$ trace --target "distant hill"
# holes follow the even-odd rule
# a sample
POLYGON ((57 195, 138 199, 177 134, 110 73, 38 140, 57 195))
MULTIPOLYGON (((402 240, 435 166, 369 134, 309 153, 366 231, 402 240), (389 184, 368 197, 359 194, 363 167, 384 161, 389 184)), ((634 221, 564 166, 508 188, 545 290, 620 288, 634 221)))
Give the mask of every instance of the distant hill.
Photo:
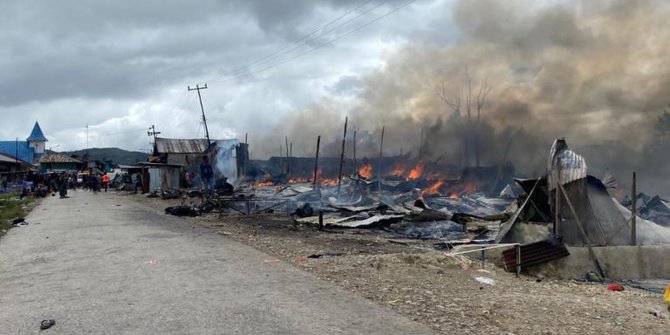
POLYGON ((92 149, 87 149, 65 152, 60 153, 70 156, 76 155, 80 159, 84 157, 84 155, 88 153, 88 160, 97 160, 106 161, 110 160, 117 164, 126 165, 132 165, 138 162, 142 162, 147 161, 147 153, 132 151, 128 151, 118 148, 90 148, 92 149))

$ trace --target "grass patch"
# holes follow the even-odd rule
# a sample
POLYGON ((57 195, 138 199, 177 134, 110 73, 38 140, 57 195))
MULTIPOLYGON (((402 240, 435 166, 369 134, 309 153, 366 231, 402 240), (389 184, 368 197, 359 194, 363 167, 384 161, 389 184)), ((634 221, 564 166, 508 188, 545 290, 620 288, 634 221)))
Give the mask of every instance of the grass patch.
POLYGON ((9 193, 0 195, 0 236, 3 236, 12 226, 12 220, 19 217, 23 217, 27 214, 23 207, 25 205, 34 200, 25 198, 21 201, 15 193, 9 193))

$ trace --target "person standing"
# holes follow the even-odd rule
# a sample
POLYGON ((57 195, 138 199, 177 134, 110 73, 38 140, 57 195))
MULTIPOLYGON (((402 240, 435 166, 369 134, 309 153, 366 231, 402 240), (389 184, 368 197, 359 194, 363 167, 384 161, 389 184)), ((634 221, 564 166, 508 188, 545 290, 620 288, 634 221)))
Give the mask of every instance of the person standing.
POLYGON ((202 181, 204 184, 205 190, 207 195, 211 195, 212 188, 212 184, 213 170, 211 164, 210 165, 208 156, 203 156, 203 161, 201 165, 200 166, 200 172, 202 181))
POLYGON ((141 191, 142 189, 142 194, 144 194, 142 176, 140 172, 138 172, 134 174, 133 173, 132 178, 133 184, 135 185, 135 189, 134 194, 137 194, 138 192, 137 193, 138 187, 141 191))
POLYGON ((106 173, 108 172, 104 172, 104 173, 101 178, 102 186, 104 188, 105 192, 108 192, 109 185, 110 179, 108 174, 106 173))
POLYGON ((67 198, 68 178, 68 175, 65 173, 67 172, 62 172, 58 180, 58 188, 59 194, 61 199, 66 198, 67 198))

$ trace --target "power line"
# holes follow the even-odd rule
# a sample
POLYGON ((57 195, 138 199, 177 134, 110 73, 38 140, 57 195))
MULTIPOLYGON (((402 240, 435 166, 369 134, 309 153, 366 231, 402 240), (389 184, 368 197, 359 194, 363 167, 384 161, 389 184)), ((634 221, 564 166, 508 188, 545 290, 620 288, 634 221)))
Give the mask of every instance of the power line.
MULTIPOLYGON (((310 38, 294 46, 282 54, 271 57, 267 60, 258 63, 255 65, 260 66, 270 64, 276 59, 280 61, 280 65, 287 62, 280 60, 286 56, 290 56, 294 51, 298 52, 298 55, 302 55, 299 51, 305 47, 309 48, 311 43, 316 41, 318 44, 318 39, 327 38, 326 34, 337 34, 340 28, 345 28, 350 23, 372 12, 383 5, 390 0, 385 0, 359 14, 336 26, 330 29, 323 31, 318 35, 310 38)), ((227 80, 236 78, 248 72, 252 72, 255 70, 249 70, 248 67, 243 67, 241 71, 228 76, 228 78, 224 77, 222 80, 227 80)), ((308 49, 304 54, 312 52, 308 49)), ((291 57, 289 61, 294 59, 298 57, 291 57)), ((322 46, 316 47, 318 48, 323 47, 322 46)))
MULTIPOLYGON (((240 73, 246 71, 246 69, 257 64, 262 63, 267 59, 270 59, 288 49, 291 45, 304 41, 310 37, 320 32, 325 28, 337 22, 346 17, 350 14, 362 8, 369 3, 373 2, 375 0, 368 0, 355 7, 350 9, 340 16, 317 28, 308 34, 301 37, 292 41, 287 45, 278 49, 273 52, 250 63, 242 66, 222 76, 226 77, 235 75, 240 73)), ((386 0, 382 1, 380 5, 388 1, 386 0)), ((375 6, 376 8, 380 6, 375 6)))
MULTIPOLYGON (((275 68, 299 58, 309 54, 322 48, 336 41, 346 37, 365 28, 374 23, 392 14, 416 1, 417 0, 409 0, 394 8, 389 11, 366 22, 360 25, 355 28, 345 32, 345 33, 319 45, 316 46, 309 50, 305 51, 285 60, 254 71, 255 74, 261 73, 275 68)), ((224 81, 228 81, 239 77, 241 75, 229 76, 231 77, 222 78, 218 80, 224 81)))
MULTIPOLYGON (((305 35, 292 41, 287 45, 278 49, 273 52, 250 63, 244 65, 228 73, 223 75, 223 78, 240 75, 247 71, 247 69, 253 66, 264 63, 271 59, 275 58, 293 45, 303 41, 310 42, 319 36, 313 36, 319 33, 323 34, 323 29, 330 26, 346 17, 350 14, 362 8, 366 5, 374 1, 375 0, 368 0, 355 7, 350 9, 340 16, 330 21, 305 35)), ((389 1, 390 0, 385 0, 371 9, 375 9, 389 1)), ((295 46, 287 51, 290 52, 295 50, 295 46)), ((359 17, 363 14, 359 14, 353 18, 355 19, 359 17)), ((342 24, 335 27, 337 28, 342 26, 342 24)), ((349 22, 352 20, 348 20, 344 24, 349 22)), ((368 10, 365 13, 372 11, 368 10)), ((331 30, 326 32, 333 31, 331 30)))

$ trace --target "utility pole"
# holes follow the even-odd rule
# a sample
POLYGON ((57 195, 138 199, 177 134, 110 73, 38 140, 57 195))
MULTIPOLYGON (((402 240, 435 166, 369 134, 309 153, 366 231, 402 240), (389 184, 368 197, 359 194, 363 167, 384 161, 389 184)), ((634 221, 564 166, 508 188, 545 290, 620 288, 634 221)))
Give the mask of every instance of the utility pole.
POLYGON ((153 125, 149 128, 148 135, 149 136, 153 136, 154 140, 154 148, 156 145, 156 135, 161 134, 161 132, 157 132, 155 129, 155 125, 151 124, 153 125))
POLYGON ((195 88, 190 88, 190 86, 187 87, 189 92, 190 91, 197 91, 198 96, 202 114, 202 117, 206 134, 207 144, 208 142, 208 148, 212 147, 211 146, 211 143, 205 114, 200 91, 208 88, 206 83, 203 87, 202 87, 197 84, 195 88))
POLYGON ((87 123, 86 125, 86 147, 87 151, 89 147, 89 127, 87 123))

